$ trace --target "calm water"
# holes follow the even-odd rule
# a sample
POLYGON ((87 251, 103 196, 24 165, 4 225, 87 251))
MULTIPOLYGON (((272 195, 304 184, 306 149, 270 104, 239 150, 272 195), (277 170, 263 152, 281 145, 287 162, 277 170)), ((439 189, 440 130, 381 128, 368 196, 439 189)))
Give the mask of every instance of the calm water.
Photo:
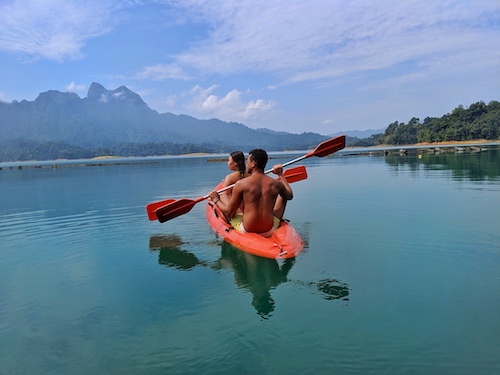
MULTIPOLYGON (((479 153, 440 155, 341 156, 305 159, 309 179, 293 184, 295 196, 285 213, 307 244, 303 254, 292 260, 278 262, 246 255, 218 240, 204 219, 204 201, 187 214, 164 224, 148 221, 144 206, 149 202, 169 198, 195 198, 205 195, 228 172, 224 162, 208 162, 206 157, 155 159, 153 163, 98 166, 67 166, 0 170, 0 374, 493 374, 500 373, 500 148, 491 147, 479 153)), ((283 155, 269 164, 291 160, 296 155, 283 155)))

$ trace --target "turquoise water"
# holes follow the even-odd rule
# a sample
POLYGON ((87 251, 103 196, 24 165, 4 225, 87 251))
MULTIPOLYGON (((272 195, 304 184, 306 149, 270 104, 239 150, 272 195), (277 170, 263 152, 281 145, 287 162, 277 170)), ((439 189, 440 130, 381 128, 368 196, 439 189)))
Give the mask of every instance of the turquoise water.
MULTIPOLYGON (((484 152, 472 153, 373 156, 337 156, 304 159, 310 177, 293 185, 295 197, 288 205, 286 215, 306 243, 305 249, 297 258, 281 262, 247 255, 218 240, 204 219, 204 202, 197 204, 189 213, 163 224, 147 220, 145 204, 168 198, 195 198, 205 195, 228 172, 225 162, 207 162, 208 157, 194 157, 136 160, 131 164, 92 166, 64 164, 52 169, 49 162, 41 168, 4 169, 0 170, 0 374, 270 374, 499 374, 500 368, 500 148, 488 147, 484 152)), ((282 155, 269 163, 289 161, 297 155, 282 155)))

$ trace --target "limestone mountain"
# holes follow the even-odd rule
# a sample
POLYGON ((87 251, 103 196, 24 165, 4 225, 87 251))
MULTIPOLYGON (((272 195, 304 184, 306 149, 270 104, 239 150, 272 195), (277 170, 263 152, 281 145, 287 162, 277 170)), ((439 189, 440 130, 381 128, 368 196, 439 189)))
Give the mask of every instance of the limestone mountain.
POLYGON ((222 121, 217 119, 201 120, 190 116, 167 113, 161 114, 149 107, 140 96, 123 86, 113 90, 108 90, 98 83, 91 83, 86 98, 80 98, 77 94, 52 90, 42 93, 33 101, 14 101, 10 103, 0 102, 0 142, 18 139, 41 142, 61 142, 71 145, 88 148, 103 147, 111 147, 126 143, 154 143, 167 142, 179 144, 205 144, 224 145, 245 150, 256 147, 272 150, 299 149, 306 149, 319 143, 328 137, 313 133, 294 134, 283 132, 276 132, 265 129, 252 129, 240 123, 222 121))

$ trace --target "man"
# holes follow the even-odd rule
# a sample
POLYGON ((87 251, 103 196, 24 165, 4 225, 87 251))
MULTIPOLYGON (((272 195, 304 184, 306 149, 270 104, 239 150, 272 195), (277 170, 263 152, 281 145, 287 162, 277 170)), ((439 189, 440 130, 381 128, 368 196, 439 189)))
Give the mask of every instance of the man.
POLYGON ((275 229, 278 228, 284 213, 286 202, 294 197, 291 187, 283 176, 283 168, 281 164, 278 164, 273 167, 273 173, 278 174, 279 180, 276 180, 264 174, 264 170, 268 160, 268 155, 264 150, 260 149, 251 150, 247 159, 247 172, 251 175, 236 182, 229 202, 222 202, 217 192, 213 191, 209 194, 209 198, 213 201, 230 220, 232 226, 239 231, 243 233, 249 232, 253 233, 257 233, 267 237, 271 236, 275 229), (242 213, 235 214, 241 205, 242 213))

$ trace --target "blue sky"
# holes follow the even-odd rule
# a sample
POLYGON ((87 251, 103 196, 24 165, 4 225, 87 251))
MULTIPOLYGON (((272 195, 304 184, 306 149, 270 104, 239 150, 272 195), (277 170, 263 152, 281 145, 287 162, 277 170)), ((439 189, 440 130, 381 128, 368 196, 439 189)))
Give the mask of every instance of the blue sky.
POLYGON ((312 131, 325 134, 351 130, 380 129, 395 121, 408 122, 412 117, 441 116, 461 104, 466 106, 478 101, 500 100, 500 1, 496 0, 376 0, 322 0, 306 1, 284 0, 168 0, 163 1, 119 0, 0 0, 0 101, 35 100, 39 93, 50 90, 71 91, 84 98, 92 82, 97 82, 112 90, 124 85, 141 96, 150 107, 161 113, 187 114, 201 119, 213 118, 241 122, 250 127, 297 133, 312 131))

